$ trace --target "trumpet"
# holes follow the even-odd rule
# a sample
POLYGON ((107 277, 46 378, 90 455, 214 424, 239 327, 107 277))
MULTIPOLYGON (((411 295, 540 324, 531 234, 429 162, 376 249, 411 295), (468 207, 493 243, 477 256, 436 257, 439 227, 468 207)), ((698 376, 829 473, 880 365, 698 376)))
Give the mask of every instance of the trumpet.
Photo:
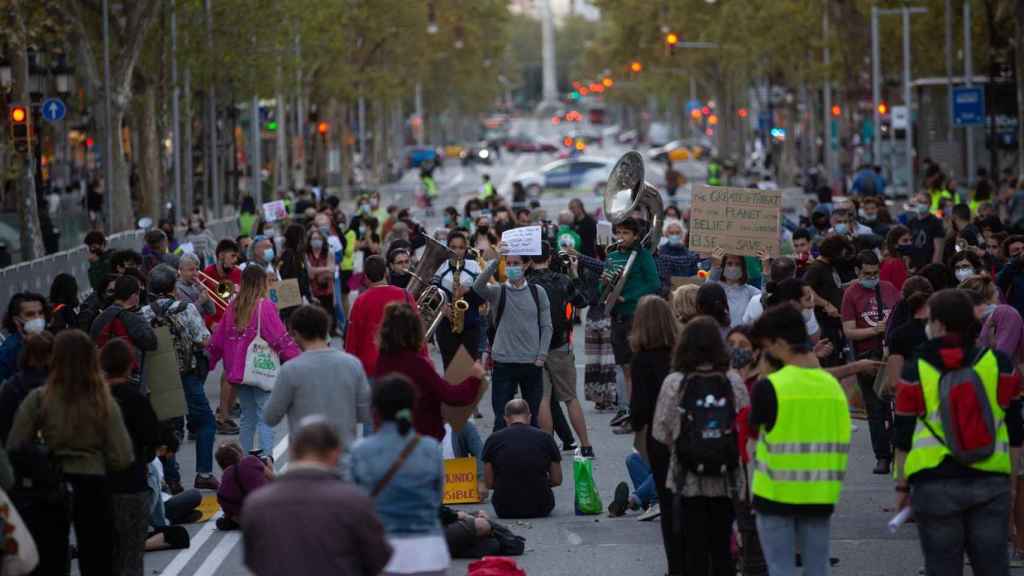
POLYGON ((234 295, 234 286, 232 282, 228 281, 219 281, 199 269, 196 272, 200 280, 199 284, 207 293, 216 308, 222 312, 226 310, 230 301, 234 295), (216 284, 216 289, 211 288, 209 284, 216 284))

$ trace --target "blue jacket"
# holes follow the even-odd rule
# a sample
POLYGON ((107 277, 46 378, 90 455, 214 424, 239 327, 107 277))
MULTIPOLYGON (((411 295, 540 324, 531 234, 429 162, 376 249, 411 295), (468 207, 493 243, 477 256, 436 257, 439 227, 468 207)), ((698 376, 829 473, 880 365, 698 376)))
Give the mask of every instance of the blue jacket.
POLYGON ((18 357, 23 345, 23 336, 16 332, 7 336, 0 345, 0 382, 5 381, 17 371, 18 357))
MULTIPOLYGON (((392 479, 375 499, 376 511, 388 535, 424 535, 441 533, 439 512, 443 496, 444 470, 442 451, 439 443, 431 437, 421 436, 419 443, 398 470, 392 479)), ((353 482, 371 493, 411 439, 413 435, 400 436, 395 422, 383 422, 378 431, 354 444, 351 455, 351 471, 353 482)))

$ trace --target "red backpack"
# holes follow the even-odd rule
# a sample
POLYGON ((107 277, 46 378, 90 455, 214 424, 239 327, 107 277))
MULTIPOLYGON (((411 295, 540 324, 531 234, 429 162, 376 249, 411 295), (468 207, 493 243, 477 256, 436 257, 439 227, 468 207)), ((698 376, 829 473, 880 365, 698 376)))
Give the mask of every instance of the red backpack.
POLYGON ((516 562, 510 558, 504 557, 499 557, 489 556, 469 564, 467 576, 526 576, 526 572, 519 568, 516 562))
POLYGON ((945 438, 939 436, 926 419, 921 419, 924 425, 951 453, 955 461, 966 466, 989 458, 995 451, 997 430, 991 405, 983 383, 975 367, 988 352, 989 348, 979 348, 969 363, 958 369, 943 373, 938 383, 939 411, 945 438))

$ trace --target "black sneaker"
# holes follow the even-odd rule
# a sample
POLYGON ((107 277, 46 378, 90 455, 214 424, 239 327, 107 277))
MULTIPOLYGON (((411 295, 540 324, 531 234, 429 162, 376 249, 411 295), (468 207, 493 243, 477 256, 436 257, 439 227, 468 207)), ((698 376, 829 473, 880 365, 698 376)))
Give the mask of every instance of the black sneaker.
POLYGON ((593 460, 595 457, 594 450, 592 446, 584 446, 580 448, 581 457, 593 460))
POLYGON ((227 531, 237 530, 241 527, 238 523, 233 520, 226 517, 221 517, 216 520, 215 524, 218 530, 227 531))
POLYGON ((562 449, 563 452, 570 453, 575 451, 578 445, 574 442, 570 442, 568 443, 564 443, 562 449))
POLYGON ((873 470, 873 474, 878 475, 886 475, 890 474, 891 470, 891 465, 889 459, 882 458, 877 460, 876 465, 873 470))
POLYGON ((616 487, 613 501, 609 505, 608 509, 610 517, 620 517, 624 515, 629 503, 629 488, 626 482, 620 482, 616 487))
POLYGON ((165 480, 166 487, 168 492, 173 496, 181 493, 185 490, 179 480, 165 480))
POLYGON ((613 418, 608 424, 613 427, 621 424, 630 417, 630 411, 624 408, 618 410, 616 414, 613 418))

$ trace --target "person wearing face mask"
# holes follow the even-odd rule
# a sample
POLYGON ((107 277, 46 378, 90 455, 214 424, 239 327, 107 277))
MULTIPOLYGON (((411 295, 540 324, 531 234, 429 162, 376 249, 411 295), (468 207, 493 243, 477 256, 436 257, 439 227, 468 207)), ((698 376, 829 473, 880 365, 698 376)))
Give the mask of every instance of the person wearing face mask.
POLYGON ((392 247, 388 253, 388 283, 394 286, 405 289, 408 285, 412 277, 410 273, 411 257, 408 247, 392 247))
POLYGON ((45 297, 40 294, 29 292, 19 292, 10 299, 3 322, 4 333, 4 340, 0 347, 0 383, 14 374, 17 369, 18 357, 24 345, 24 339, 29 335, 43 333, 48 322, 47 314, 49 309, 45 297))
POLYGON ((898 509, 911 508, 918 530, 927 574, 958 573, 966 552, 974 574, 1009 574, 1009 517, 1012 507, 1011 475, 1016 467, 1012 462, 1024 438, 1021 415, 1020 374, 1014 362, 1000 351, 977 346, 973 334, 977 321, 970 297, 963 290, 946 289, 931 296, 927 305, 929 313, 926 329, 929 340, 919 347, 918 361, 905 365, 897 392, 894 438, 897 449, 895 483, 898 509), (969 461, 952 451, 945 440, 954 435, 970 447, 988 448, 969 461), (944 394, 951 375, 956 395, 944 394), (951 373, 969 369, 972 375, 969 379, 951 373), (987 419, 988 425, 975 424, 987 419))
POLYGON ((897 289, 901 289, 908 276, 908 268, 914 248, 910 229, 901 225, 896 225, 891 228, 886 236, 884 248, 884 257, 880 266, 880 280, 893 284, 897 289))
POLYGON ((832 220, 835 224, 832 230, 833 233, 850 238, 873 234, 872 229, 858 222, 855 218, 855 214, 852 209, 840 208, 834 211, 832 215, 832 220))
POLYGON ((276 255, 273 242, 271 238, 266 236, 256 236, 251 246, 248 261, 241 266, 242 273, 248 266, 257 266, 263 268, 267 274, 279 280, 280 277, 274 265, 276 255))
POLYGON ((761 292, 759 289, 747 283, 747 272, 744 258, 742 256, 725 254, 723 250, 719 248, 714 251, 712 258, 712 266, 709 277, 710 282, 719 282, 725 290, 729 302, 730 326, 736 326, 742 324, 742 318, 752 298, 761 292))
POLYGON ((829 569, 830 521, 841 493, 851 435, 851 424, 846 394, 836 378, 821 369, 809 343, 802 315, 794 306, 784 305, 769 310, 754 323, 750 338, 767 360, 780 367, 755 383, 752 389, 749 422, 750 435, 756 439, 756 467, 751 488, 751 506, 756 513, 756 529, 769 574, 792 574, 795 554, 800 551, 805 574, 827 574, 829 569), (785 448, 793 445, 809 448, 795 452, 785 448))
POLYGON ((870 229, 873 234, 884 237, 888 232, 892 224, 887 210, 882 199, 873 196, 864 198, 860 202, 860 207, 857 212, 858 220, 862 225, 870 229))
MULTIPOLYGON (((494 313, 494 335, 492 343, 492 356, 494 360, 492 399, 494 414, 502 414, 507 403, 513 399, 518 389, 530 408, 530 424, 537 426, 543 394, 543 371, 553 331, 549 300, 545 290, 527 282, 525 275, 525 262, 522 256, 508 255, 509 247, 502 241, 497 248, 506 261, 507 282, 499 285, 488 284, 498 269, 500 258, 493 261, 476 277, 471 289, 489 304, 494 313)), ((504 428, 506 423, 500 418, 495 420, 495 432, 504 428)))
POLYGON ((959 289, 966 291, 974 305, 975 315, 980 326, 977 342, 979 346, 992 348, 1001 352, 1019 365, 1024 361, 1024 321, 1019 313, 1013 307, 1000 303, 999 292, 991 278, 984 275, 975 275, 960 282, 959 289))
MULTIPOLYGON (((856 283, 848 287, 844 295, 841 308, 844 335, 853 342, 854 351, 858 359, 881 360, 884 355, 883 337, 886 331, 886 323, 901 294, 892 284, 879 281, 879 261, 873 251, 862 251, 858 256, 858 278, 856 283)), ((874 374, 863 373, 858 376, 858 383, 867 412, 874 454, 876 459, 875 474, 889 474, 892 456, 890 423, 892 418, 890 405, 879 398, 874 389, 874 374)))
POLYGON ((972 251, 962 251, 954 254, 949 261, 949 267, 952 269, 958 285, 962 283, 969 278, 982 273, 984 268, 980 257, 972 251))
POLYGON ((914 249, 911 255, 911 269, 917 270, 932 262, 941 262, 945 244, 945 230, 941 220, 931 213, 929 196, 927 192, 920 192, 914 196, 913 202, 907 206, 910 212, 907 224, 911 231, 914 249))

